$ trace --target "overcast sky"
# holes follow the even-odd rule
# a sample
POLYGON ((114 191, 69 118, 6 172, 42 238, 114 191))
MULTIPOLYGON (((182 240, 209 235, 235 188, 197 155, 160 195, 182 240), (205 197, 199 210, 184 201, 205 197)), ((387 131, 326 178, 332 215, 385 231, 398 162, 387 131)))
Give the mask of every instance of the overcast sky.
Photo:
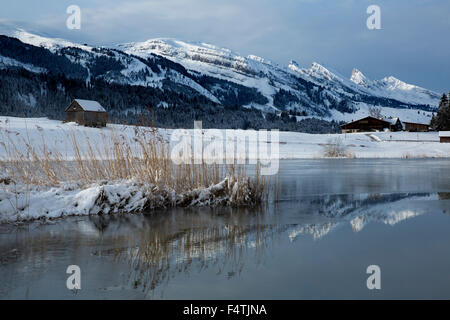
POLYGON ((113 0, 44 0, 40 1, 20 0, 9 1, 0 0, 0 19, 47 35, 95 45, 109 45, 125 42, 140 41, 160 37, 168 37, 188 41, 201 41, 229 48, 243 55, 254 54, 286 66, 290 60, 296 60, 301 66, 309 66, 311 62, 316 61, 333 68, 348 78, 353 68, 359 68, 368 78, 377 79, 392 75, 402 80, 441 92, 448 92, 450 88, 450 1, 446 0, 251 0, 132 0, 125 1, 113 0), (67 30, 66 25, 68 5, 78 5, 82 11, 81 30, 67 30), (381 7, 381 30, 368 30, 366 23, 368 16, 366 9, 371 3, 381 7))

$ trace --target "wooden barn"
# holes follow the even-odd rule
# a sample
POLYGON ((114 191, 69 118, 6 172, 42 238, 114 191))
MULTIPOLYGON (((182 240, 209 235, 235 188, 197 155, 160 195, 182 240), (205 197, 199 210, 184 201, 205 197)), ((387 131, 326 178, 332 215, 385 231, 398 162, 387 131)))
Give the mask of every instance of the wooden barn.
POLYGON ((369 116, 364 118, 351 122, 341 126, 342 133, 363 132, 383 131, 387 129, 391 130, 392 126, 391 122, 383 120, 369 116))
POLYGON ((450 143, 450 131, 441 131, 439 132, 440 142, 443 143, 450 143))
POLYGON ((416 132, 428 132, 430 127, 429 123, 419 123, 407 122, 403 122, 405 126, 405 131, 416 132))
POLYGON ((390 131, 403 131, 405 127, 403 122, 398 118, 392 118, 390 119, 386 119, 387 121, 391 123, 390 131))
POLYGON ((75 99, 65 110, 66 116, 66 122, 75 122, 81 125, 87 126, 100 127, 105 127, 108 119, 108 115, 105 109, 96 101, 79 99, 75 99))

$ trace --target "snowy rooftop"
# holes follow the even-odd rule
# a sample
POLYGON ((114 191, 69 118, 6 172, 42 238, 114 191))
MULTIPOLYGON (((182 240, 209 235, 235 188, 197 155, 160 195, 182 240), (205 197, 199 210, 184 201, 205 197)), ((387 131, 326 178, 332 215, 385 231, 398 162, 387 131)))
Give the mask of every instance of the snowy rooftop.
POLYGON ((450 131, 440 131, 439 133, 439 137, 450 137, 450 131))
POLYGON ((416 124, 429 125, 430 123, 429 121, 419 120, 415 121, 404 121, 404 123, 411 123, 416 124))
POLYGON ((75 99, 75 100, 85 111, 102 112, 106 112, 106 110, 96 101, 91 100, 75 99))
POLYGON ((394 118, 391 118, 383 119, 391 123, 392 124, 396 124, 399 119, 398 117, 394 118))

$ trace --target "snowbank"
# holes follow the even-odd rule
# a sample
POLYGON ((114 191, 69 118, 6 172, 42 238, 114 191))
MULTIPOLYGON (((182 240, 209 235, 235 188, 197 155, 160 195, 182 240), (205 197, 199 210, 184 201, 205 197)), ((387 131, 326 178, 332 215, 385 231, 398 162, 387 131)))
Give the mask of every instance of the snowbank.
POLYGON ((80 189, 76 184, 68 184, 63 186, 46 189, 35 187, 18 187, 14 185, 3 185, 0 194, 0 222, 14 222, 38 219, 53 219, 68 216, 125 213, 140 213, 156 209, 176 206, 181 207, 233 205, 253 205, 257 200, 247 180, 242 179, 238 180, 227 176, 223 181, 207 188, 201 188, 178 193, 173 190, 152 185, 144 185, 129 181, 125 181, 113 183, 95 184, 80 189))

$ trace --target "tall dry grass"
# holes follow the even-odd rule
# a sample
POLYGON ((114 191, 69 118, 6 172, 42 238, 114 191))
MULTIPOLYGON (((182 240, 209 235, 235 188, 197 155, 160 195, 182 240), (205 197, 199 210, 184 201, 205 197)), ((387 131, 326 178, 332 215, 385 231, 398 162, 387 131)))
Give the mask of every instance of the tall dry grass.
POLYGON ((170 143, 166 140, 153 128, 147 128, 135 127, 133 136, 126 136, 117 131, 112 130, 110 135, 102 135, 101 142, 93 142, 86 136, 82 138, 73 131, 67 144, 73 156, 69 157, 62 154, 60 150, 51 147, 42 134, 40 144, 31 143, 28 135, 19 139, 6 130, 0 130, 0 169, 14 184, 46 187, 61 186, 69 183, 74 184, 79 188, 95 183, 102 183, 131 180, 145 188, 155 188, 173 190, 179 193, 212 186, 228 177, 228 181, 238 182, 239 187, 235 194, 236 199, 241 199, 244 203, 250 194, 252 204, 260 201, 267 195, 265 179, 260 175, 259 168, 251 179, 243 165, 208 165, 204 160, 202 164, 194 164, 193 159, 182 165, 176 165, 171 161, 170 143))

